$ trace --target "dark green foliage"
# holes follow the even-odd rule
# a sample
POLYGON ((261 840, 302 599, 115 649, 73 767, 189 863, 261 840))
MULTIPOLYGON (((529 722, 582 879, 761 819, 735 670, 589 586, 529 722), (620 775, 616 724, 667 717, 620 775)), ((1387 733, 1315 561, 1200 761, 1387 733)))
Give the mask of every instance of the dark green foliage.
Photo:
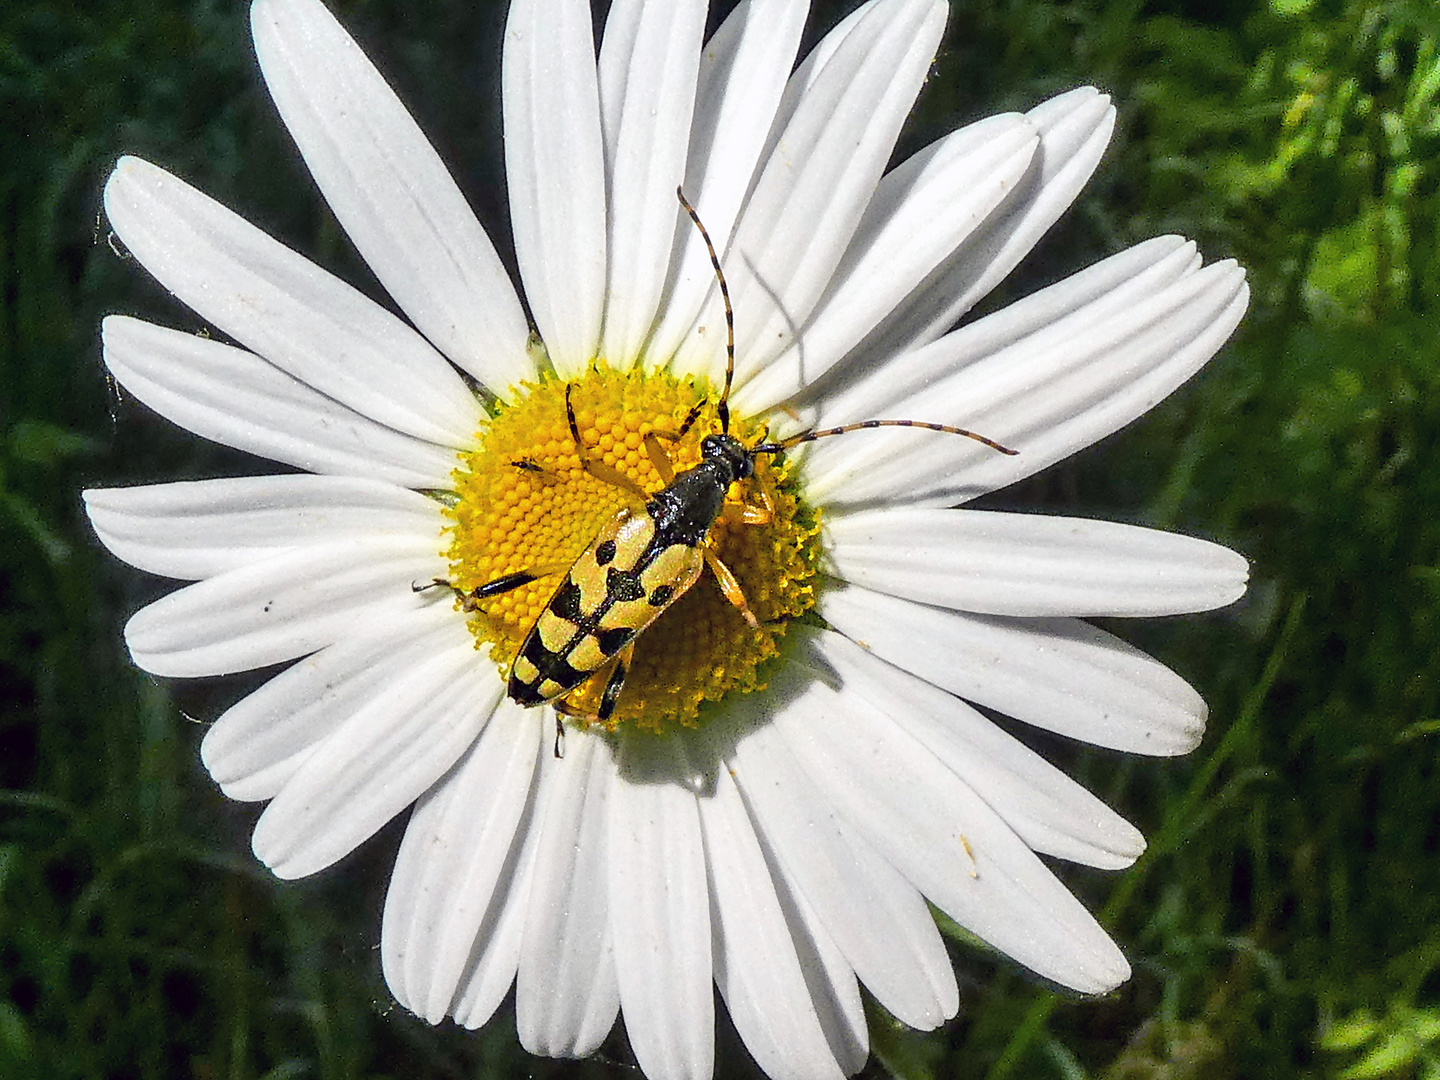
MULTIPOLYGON (((1213 616, 1116 627, 1191 679, 1211 704, 1212 731, 1189 759, 1145 762, 1049 742, 1043 747, 1144 828, 1152 848, 1128 874, 1065 873, 1131 955, 1136 978, 1105 1002, 1077 1002, 1033 985, 955 934, 965 1012, 942 1031, 920 1037, 875 1011, 873 1075, 1148 1078, 1440 1076, 1440 372, 1440 11, 1431 0, 1274 0, 1268 5, 1190 0, 976 0, 955 6, 947 41, 904 147, 912 149, 957 124, 1088 81, 1114 94, 1122 115, 1115 144, 1081 202, 1002 293, 1017 296, 1143 237, 1174 230, 1248 266, 1256 299, 1238 339, 1197 381, 1131 429, 1000 500, 1116 516, 1219 538, 1252 558, 1254 586, 1242 606, 1213 616)), ((194 324, 106 240, 98 191, 117 154, 134 151, 169 167, 365 288, 372 283, 317 198, 260 85, 248 44, 245 5, 217 0, 137 0, 115 5, 15 0, 0 6, 0 1033, 0 1077, 431 1077, 629 1073, 621 1035, 605 1060, 573 1065, 529 1060, 503 1015, 481 1035, 428 1027, 390 1004, 374 951, 394 829, 315 882, 279 885, 247 853, 253 809, 225 802, 198 768, 199 727, 244 686, 160 684, 133 671, 120 644, 123 618, 164 587, 98 553, 78 507, 82 486, 261 469, 172 429, 108 386, 98 360, 98 319, 115 310, 194 324)), ((498 129, 499 2, 356 0, 340 12, 434 137, 503 252, 507 244, 498 129)), ((733 1036, 721 1036, 722 1075, 751 1069, 733 1036)), ((817 4, 817 33, 854 5, 817 4)))

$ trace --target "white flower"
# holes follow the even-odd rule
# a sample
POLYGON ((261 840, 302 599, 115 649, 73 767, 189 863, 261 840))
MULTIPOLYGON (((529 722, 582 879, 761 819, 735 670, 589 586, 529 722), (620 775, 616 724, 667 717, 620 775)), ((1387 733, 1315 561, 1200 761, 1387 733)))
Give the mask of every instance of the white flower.
MULTIPOLYGON (((885 174, 883 169, 941 38, 944 0, 871 0, 842 23, 792 72, 807 5, 801 0, 745 0, 703 48, 704 0, 614 0, 597 64, 587 0, 513 0, 503 50, 505 150, 517 262, 543 355, 493 247, 433 149, 380 76, 317 0, 256 0, 251 16, 263 75, 327 202, 408 323, 152 164, 122 159, 104 192, 112 228, 149 272, 235 345, 115 315, 104 322, 105 363, 131 394, 195 433, 307 472, 87 492, 90 516, 104 544, 134 567, 194 582, 135 614, 125 632, 135 663, 158 676, 208 676, 294 662, 216 721, 202 745, 205 765, 232 798, 270 801, 254 833, 255 854, 283 878, 330 866, 415 802, 383 914, 382 965, 397 999, 427 1020, 483 1025, 514 984, 520 1041, 535 1054, 587 1055, 622 1013, 632 1047, 649 1077, 708 1077, 713 1060, 713 980, 752 1055, 771 1076, 839 1076, 859 1069, 869 1049, 858 984, 906 1024, 930 1029, 957 1012, 957 985, 926 900, 1040 976, 1090 994, 1128 977, 1125 958, 1036 853, 1103 868, 1126 867, 1144 847, 1137 830, 965 702, 1100 746, 1158 755, 1185 753, 1200 739, 1205 705, 1177 675, 1079 617, 1161 615, 1221 607, 1244 591, 1245 560, 1213 543, 1118 524, 949 508, 1037 472, 1136 418, 1201 368, 1238 322, 1248 299, 1242 270, 1227 261, 1203 268, 1192 244, 1171 236, 1141 244, 993 315, 950 329, 1034 244, 1094 170, 1114 123, 1107 97, 1087 88, 956 131, 885 174), (749 432, 898 416, 965 425, 1020 451, 1007 457, 966 439, 894 429, 834 438, 794 451, 782 487, 820 515, 826 579, 796 579, 819 617, 787 623, 764 691, 733 690, 694 727, 571 727, 562 759, 550 753, 551 710, 516 706, 449 592, 411 586, 465 573, 455 508, 439 495, 482 467, 491 427, 562 385, 663 383, 698 374, 712 390, 724 372, 723 327, 709 258, 673 198, 682 183, 718 243, 737 312, 738 358, 732 407, 749 432)), ((527 488, 550 500, 539 524, 571 508, 542 477, 527 488)), ((647 634, 685 642, 669 612, 647 634)), ((509 460, 491 478, 550 470, 509 460)), ((709 574, 690 591, 718 596, 709 574)))

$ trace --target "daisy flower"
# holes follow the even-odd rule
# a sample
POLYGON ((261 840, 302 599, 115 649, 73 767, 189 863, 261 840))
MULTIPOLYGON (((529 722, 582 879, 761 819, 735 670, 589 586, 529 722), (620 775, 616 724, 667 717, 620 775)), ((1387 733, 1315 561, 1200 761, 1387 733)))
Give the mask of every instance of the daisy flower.
POLYGON ((758 1065, 773 1077, 838 1077, 860 1069, 869 1051, 860 987, 905 1024, 929 1030, 958 1011, 957 983, 927 903, 1039 976, 1086 994, 1104 993, 1128 977, 1125 957, 1041 858, 1120 869, 1143 850, 1138 831, 975 707, 1096 745, 1158 756, 1187 752, 1200 738, 1206 707, 1180 677, 1082 618, 1199 612, 1233 602, 1245 588, 1245 560, 1209 542, 1115 523, 957 508, 1045 468, 1135 419, 1196 372, 1232 332, 1248 300, 1242 271, 1170 236, 1140 244, 989 316, 955 327, 1069 205, 1103 153, 1115 116, 1107 97, 1088 87, 954 131, 888 171, 885 166, 942 38, 944 0, 869 0, 796 65, 805 0, 744 0, 706 42, 704 0, 613 0, 597 53, 588 0, 512 0, 503 50, 504 149, 522 299, 447 169, 384 80, 318 0, 255 0, 252 31, 263 77, 321 192, 402 318, 155 165, 123 158, 104 189, 107 218, 129 252, 208 327, 202 336, 118 315, 104 320, 104 363, 134 397, 196 434, 293 468, 273 475, 90 491, 85 500, 100 540, 133 567, 191 583, 135 613, 124 632, 136 665, 159 676, 194 678, 290 664, 214 721, 201 744, 205 766, 229 797, 268 802, 252 837, 255 855, 284 879, 332 865, 413 804, 382 914, 382 970, 398 1001, 426 1020, 481 1026, 513 989, 520 1042, 536 1055, 585 1056, 622 1020, 637 1061, 652 1080, 712 1074, 715 987, 758 1065), (561 757, 551 704, 525 708, 506 694, 514 654, 603 526, 698 460, 700 439, 720 430, 727 332, 706 244, 675 201, 683 186, 715 241, 733 302, 737 351, 727 430, 745 444, 880 417, 965 426, 1018 451, 1013 457, 966 438, 900 428, 860 432, 759 455, 707 535, 757 617, 751 626, 706 572, 640 635, 612 717, 593 721, 607 667, 570 697, 561 757))

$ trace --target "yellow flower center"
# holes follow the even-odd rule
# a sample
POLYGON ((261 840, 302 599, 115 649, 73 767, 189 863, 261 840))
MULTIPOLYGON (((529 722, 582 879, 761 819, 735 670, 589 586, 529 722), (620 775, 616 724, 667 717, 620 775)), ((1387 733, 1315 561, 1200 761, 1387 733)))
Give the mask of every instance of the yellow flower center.
MULTIPOLYGON (((650 432, 677 474, 699 463, 701 438, 718 430, 713 387, 661 373, 618 372, 598 363, 569 387, 585 460, 569 429, 565 382, 546 376, 521 386, 480 433, 480 448, 464 454, 454 476, 457 499, 447 510, 452 584, 464 594, 511 574, 536 575, 534 581, 474 602, 469 624, 478 642, 507 674, 518 649, 604 525, 624 509, 644 511, 639 495, 587 470, 583 460, 600 463, 651 496, 666 485, 645 442, 650 432), (682 439, 673 438, 694 406, 702 405, 698 418, 682 439)), ((799 498, 789 466, 768 454, 755 458, 755 475, 732 486, 722 513, 711 529, 712 550, 735 576, 760 626, 753 628, 724 596, 709 569, 634 640, 636 650, 609 726, 629 724, 655 732, 697 724, 703 704, 763 687, 789 622, 812 608, 820 549, 818 515, 799 498), (754 509, 768 508, 769 522, 754 525, 740 520, 746 507, 754 509)), ((564 698, 570 711, 594 716, 613 665, 606 663, 564 698)), ((763 440, 765 426, 732 415, 729 432, 749 447, 763 440)))

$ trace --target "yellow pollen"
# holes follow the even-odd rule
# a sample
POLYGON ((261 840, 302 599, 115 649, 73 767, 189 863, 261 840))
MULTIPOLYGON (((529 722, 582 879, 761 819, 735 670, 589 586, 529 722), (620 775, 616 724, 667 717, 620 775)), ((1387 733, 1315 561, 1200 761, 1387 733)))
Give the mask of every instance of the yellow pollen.
MULTIPOLYGON (((517 572, 535 575, 537 580, 484 600, 468 619, 477 640, 507 676, 516 651, 599 530, 622 508, 644 510, 637 495, 587 472, 567 425, 565 382, 546 376, 523 385, 479 434, 479 449, 463 454, 454 476, 457 501, 447 509, 451 584, 464 593, 517 572)), ((724 597, 709 570, 636 638, 634 657, 610 725, 630 724, 653 732, 697 724, 703 703, 763 688, 789 622, 813 608, 820 549, 818 515, 799 498, 789 467, 768 454, 756 459, 754 476, 731 487, 724 512, 711 531, 716 553, 735 575, 760 626, 753 629, 724 597), (768 503, 774 510, 767 524, 743 524, 741 511, 768 503)), ((651 496, 665 485, 646 448, 646 434, 655 433, 676 474, 697 464, 702 437, 718 430, 712 387, 660 373, 618 372, 598 363, 569 386, 578 429, 590 461, 603 463, 651 496), (683 440, 672 440, 691 408, 703 402, 701 413, 683 440)), ((607 663, 565 699, 574 711, 593 715, 612 668, 607 663)), ((732 415, 729 432, 750 447, 763 440, 765 426, 732 415)))

